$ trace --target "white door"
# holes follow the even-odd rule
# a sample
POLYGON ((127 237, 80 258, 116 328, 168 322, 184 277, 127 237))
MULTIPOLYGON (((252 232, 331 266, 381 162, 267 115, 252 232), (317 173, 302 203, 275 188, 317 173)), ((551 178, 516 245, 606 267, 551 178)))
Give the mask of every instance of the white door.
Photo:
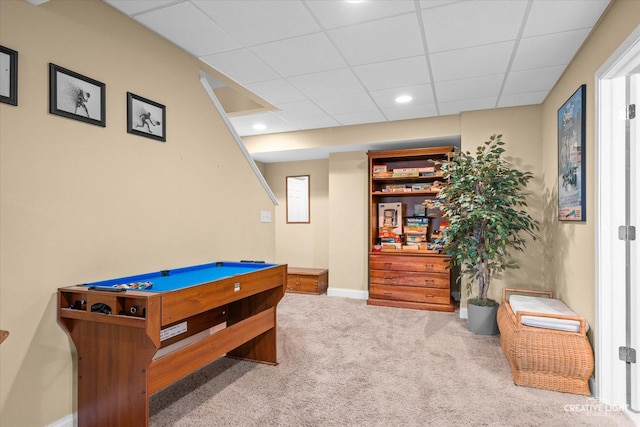
MULTIPOLYGON (((640 345, 640 317, 637 312, 640 305, 640 273, 638 267, 640 263, 640 251, 638 247, 640 236, 636 236, 636 240, 630 245, 629 260, 629 281, 627 285, 627 344, 635 353, 635 359, 627 364, 627 388, 628 400, 631 410, 640 411, 640 345)), ((628 76, 626 86, 628 99, 627 103, 630 107, 627 112, 627 136, 631 159, 629 170, 630 180, 629 203, 631 224, 636 227, 636 232, 640 231, 640 174, 638 170, 640 166, 640 118, 635 110, 640 110, 640 65, 638 65, 633 74, 628 76)))
POLYGON ((628 408, 630 415, 638 422, 640 407, 640 318, 637 313, 640 306, 639 274, 640 254, 640 180, 640 117, 631 113, 630 104, 640 111, 640 26, 633 34, 596 73, 596 106, 597 258, 596 299, 597 303, 596 358, 596 396, 605 404, 628 408), (635 362, 631 354, 632 350, 636 353, 635 362))

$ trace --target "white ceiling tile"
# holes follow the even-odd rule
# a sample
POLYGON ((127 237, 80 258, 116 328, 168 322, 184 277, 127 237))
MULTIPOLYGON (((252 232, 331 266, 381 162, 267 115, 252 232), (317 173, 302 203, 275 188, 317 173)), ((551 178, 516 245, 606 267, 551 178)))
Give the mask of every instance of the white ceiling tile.
POLYGON ((571 60, 589 33, 588 29, 579 30, 521 39, 511 70, 521 70, 539 68, 560 65, 567 65, 571 60), (544 51, 544 56, 539 53, 544 51))
POLYGON ((564 70, 564 66, 551 67, 531 70, 517 71, 511 72, 507 77, 502 94, 509 94, 529 92, 542 91, 544 90, 549 91, 554 85, 564 70))
POLYGON ((222 73, 228 76, 232 76, 235 81, 244 84, 267 80, 277 79, 279 75, 248 49, 238 49, 211 55, 202 56, 200 59, 222 73))
POLYGON ((359 92, 357 93, 353 93, 331 97, 317 98, 315 101, 321 109, 332 115, 339 114, 345 114, 365 111, 376 110, 376 105, 368 94, 364 92, 359 92))
POLYGON ((414 105, 395 108, 387 108, 383 109, 383 112, 389 121, 403 120, 427 117, 432 117, 437 115, 437 111, 434 104, 424 104, 422 105, 414 105))
POLYGON ((414 0, 380 0, 357 3, 351 3, 344 1, 339 1, 313 0, 306 3, 325 29, 330 29, 379 19, 393 16, 408 12, 415 11, 414 0))
POLYGON ((440 115, 446 115, 457 114, 466 111, 476 111, 496 108, 496 97, 483 98, 457 101, 451 102, 444 102, 439 104, 440 115))
POLYGON ((367 90, 376 90, 430 83, 430 78, 428 66, 425 56, 417 56, 415 57, 405 58, 353 67, 353 70, 360 79, 367 90))
POLYGON ((334 114, 333 117, 342 125, 352 125, 370 123, 375 123, 387 121, 387 118, 380 111, 376 109, 377 110, 354 112, 355 113, 339 114, 334 114))
POLYGON ((108 4, 128 15, 134 15, 146 11, 160 8, 163 6, 168 5, 175 2, 175 0, 103 0, 108 4))
POLYGON ((238 135, 243 136, 262 134, 269 133, 285 132, 297 130, 297 127, 293 126, 272 113, 263 113, 259 114, 231 117, 230 120, 238 135), (252 128, 257 122, 266 126, 266 130, 257 130, 252 128))
POLYGON ((189 3, 180 3, 172 6, 141 14, 135 17, 139 22, 157 32, 195 56, 199 56, 228 50, 240 47, 238 43, 212 22, 202 13, 189 3))
POLYGON ((301 1, 282 0, 278 1, 268 0, 217 1, 205 0, 190 0, 196 5, 215 22, 243 45, 250 46, 312 33, 320 31, 318 26, 301 1))
POLYGON ((272 104, 286 103, 306 99, 304 95, 284 79, 277 79, 249 84, 248 83, 245 87, 252 92, 272 104))
POLYGON ((329 35, 349 64, 353 66, 425 54, 417 19, 414 13, 400 16, 372 22, 345 27, 329 31, 329 35))
POLYGON ((433 91, 431 85, 419 85, 407 87, 387 89, 369 92, 380 109, 399 108, 395 100, 398 96, 405 95, 410 95, 413 99, 410 103, 404 104, 407 106, 412 106, 430 104, 434 103, 433 91))
POLYGON ((340 123, 334 119, 328 116, 319 116, 317 117, 312 117, 301 119, 297 124, 298 128, 302 130, 314 129, 331 127, 335 127, 340 125, 340 123))
POLYGON ((463 79, 468 78, 502 73, 506 73, 515 42, 509 40, 508 42, 498 43, 437 53, 431 55, 432 70, 435 82, 463 79))
POLYGON ((287 103, 281 103, 279 106, 280 110, 274 112, 275 115, 289 122, 295 122, 301 119, 315 117, 324 117, 328 115, 325 112, 315 104, 307 99, 302 101, 299 101, 287 103))
POLYGON ((242 135, 250 135, 424 117, 499 107, 538 104, 544 100, 609 3, 605 0, 377 0, 354 4, 335 0, 103 0, 192 54, 276 107, 279 111, 250 116, 235 116, 232 121, 242 135), (414 98, 412 104, 398 105, 394 102, 397 95, 411 93, 414 98), (268 126, 268 130, 256 130, 251 127, 259 118, 268 126))
POLYGON ((475 99, 495 97, 496 99, 503 80, 504 75, 489 76, 452 81, 442 82, 436 86, 436 90, 437 98, 439 103, 475 99))
POLYGON ((324 34, 315 34, 304 36, 293 39, 275 42, 250 48, 254 53, 275 70, 285 77, 341 68, 346 65, 338 53, 324 34))
POLYGON ((590 29, 597 21, 603 12, 609 4, 609 0, 596 0, 582 1, 578 2, 574 0, 537 0, 533 2, 525 28, 524 27, 523 37, 527 37, 558 32, 580 29, 590 29))
POLYGON ((548 93, 548 89, 543 91, 535 92, 520 93, 516 94, 502 95, 499 100, 497 107, 501 108, 506 107, 510 107, 528 105, 534 105, 541 104, 545 99, 548 93))
POLYGON ((337 96, 352 93, 361 92, 363 89, 360 83, 355 76, 349 69, 344 68, 342 69, 322 72, 293 77, 289 78, 289 82, 301 92, 311 98, 337 96))
POLYGON ((422 13, 428 48, 431 53, 482 45, 516 39, 523 19, 527 3, 526 1, 503 0, 499 1, 484 0, 458 2, 436 8, 424 9, 422 13))

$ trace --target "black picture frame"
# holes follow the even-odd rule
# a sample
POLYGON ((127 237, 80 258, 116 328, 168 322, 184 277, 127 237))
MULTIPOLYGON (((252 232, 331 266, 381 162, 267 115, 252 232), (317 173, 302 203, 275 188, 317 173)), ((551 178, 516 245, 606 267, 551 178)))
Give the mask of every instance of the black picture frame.
POLYGON ((49 113, 103 127, 106 127, 106 85, 101 82, 54 64, 49 63, 49 113))
POLYGON ((157 140, 162 142, 166 142, 166 106, 127 91, 127 132, 133 134, 157 140))
POLYGON ((586 97, 586 85, 581 85, 558 110, 558 201, 558 220, 563 221, 586 221, 586 152, 585 147, 586 97))
POLYGON ((0 102, 16 106, 18 105, 18 52, 9 48, 0 45, 0 102))

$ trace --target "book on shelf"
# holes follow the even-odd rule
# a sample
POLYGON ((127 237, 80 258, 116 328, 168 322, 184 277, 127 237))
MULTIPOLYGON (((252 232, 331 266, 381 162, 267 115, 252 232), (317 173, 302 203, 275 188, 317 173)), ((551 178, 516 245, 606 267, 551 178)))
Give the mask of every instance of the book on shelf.
POLYGON ((422 173, 435 172, 435 167, 431 166, 433 167, 425 167, 403 168, 394 168, 393 171, 395 173, 422 173))

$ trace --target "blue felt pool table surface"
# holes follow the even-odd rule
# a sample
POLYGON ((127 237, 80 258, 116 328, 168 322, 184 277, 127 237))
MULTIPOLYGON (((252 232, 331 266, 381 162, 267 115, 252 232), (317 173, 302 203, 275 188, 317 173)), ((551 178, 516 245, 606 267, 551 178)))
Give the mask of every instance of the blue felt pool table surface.
POLYGON ((277 266, 277 264, 272 264, 260 262, 216 262, 212 263, 136 275, 100 281, 86 284, 86 286, 109 287, 113 287, 119 285, 142 282, 151 282, 153 286, 143 291, 156 292, 165 292, 172 291, 244 274, 277 266))

